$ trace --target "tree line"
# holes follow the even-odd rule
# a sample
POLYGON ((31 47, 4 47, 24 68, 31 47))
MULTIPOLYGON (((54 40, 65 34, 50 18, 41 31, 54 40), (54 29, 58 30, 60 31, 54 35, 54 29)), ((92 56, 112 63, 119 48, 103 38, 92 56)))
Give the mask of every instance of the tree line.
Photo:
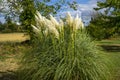
POLYGON ((24 32, 23 27, 20 25, 12 21, 10 17, 8 16, 6 17, 5 18, 5 22, 4 23, 0 22, 0 33, 7 33, 20 32, 24 32))

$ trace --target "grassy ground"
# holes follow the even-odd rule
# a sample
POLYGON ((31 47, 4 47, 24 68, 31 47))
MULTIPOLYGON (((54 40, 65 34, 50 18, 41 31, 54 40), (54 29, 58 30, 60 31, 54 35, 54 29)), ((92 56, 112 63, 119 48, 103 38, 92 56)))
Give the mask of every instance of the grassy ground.
POLYGON ((103 45, 119 45, 120 47, 120 37, 116 38, 113 38, 104 40, 98 41, 97 42, 98 44, 103 45))
MULTIPOLYGON (((30 47, 28 46, 27 46, 19 44, 0 44, 0 80, 17 80, 16 78, 17 74, 16 76, 16 71, 18 70, 20 65, 19 61, 21 60, 21 57, 25 50, 26 49, 30 47)), ((119 80, 120 78, 120 52, 107 52, 106 50, 106 54, 111 57, 111 63, 112 61, 114 65, 115 64, 114 70, 112 71, 114 71, 113 80, 119 80)))
POLYGON ((27 48, 30 48, 26 45, 22 45, 17 43, 5 43, 7 44, 0 43, 0 80, 17 80, 16 77, 17 79, 16 72, 18 69, 20 65, 20 63, 21 57, 24 52, 27 48))
MULTIPOLYGON (((1 56, 0 61, 0 80, 17 80, 16 73, 16 72, 18 69, 20 64, 19 62, 21 59, 22 54, 27 47, 28 49, 28 46, 20 45, 0 45, 0 50, 1 48, 0 53, 0 58, 1 56)), ((120 52, 106 52, 108 55, 112 57, 111 60, 115 65, 115 70, 112 71, 114 71, 113 80, 119 80, 120 78, 120 52)))
POLYGON ((21 42, 26 40, 29 39, 29 36, 28 36, 23 33, 3 33, 5 34, 0 34, 0 42, 7 42, 5 41, 10 42, 12 41, 13 42, 21 42))
MULTIPOLYGON (((17 43, 14 43, 14 41, 16 42, 20 42, 25 40, 29 38, 28 37, 24 37, 24 34, 22 33, 16 33, 18 34, 13 33, 11 34, 0 34, 0 80, 17 80, 16 77, 17 77, 16 72, 19 68, 20 64, 19 62, 21 58, 21 57, 25 50, 29 48, 30 46, 17 43), (12 41, 12 43, 10 42, 6 43, 6 41, 12 41)), ((115 64, 114 70, 113 71, 114 75, 113 76, 113 80, 120 80, 120 51, 116 52, 118 51, 115 52, 105 51, 107 55, 111 57, 111 63, 112 61, 114 65, 115 64)), ((120 39, 113 39, 111 40, 103 40, 96 43, 99 43, 101 45, 120 45, 120 39)))
POLYGON ((109 56, 111 57, 111 61, 114 65, 114 67, 112 71, 113 71, 113 76, 112 74, 113 79, 111 80, 120 80, 120 52, 106 52, 108 55, 109 56))
POLYGON ((26 50, 26 46, 22 45, 21 45, 18 43, 29 39, 29 36, 25 35, 25 33, 3 33, 5 34, 0 34, 0 80, 17 80, 15 74, 15 73, 19 67, 20 64, 18 63, 24 50, 25 48, 26 50))
POLYGON ((96 44, 102 47, 107 51, 111 51, 114 52, 112 51, 116 52, 120 52, 120 37, 116 38, 113 38, 99 41, 96 42, 96 44))
POLYGON ((109 56, 111 57, 111 63, 112 61, 114 65, 114 69, 113 72, 114 70, 113 74, 114 72, 113 80, 120 80, 120 37, 116 38, 113 38, 99 41, 97 41, 97 44, 103 47, 105 51, 108 55, 109 56))

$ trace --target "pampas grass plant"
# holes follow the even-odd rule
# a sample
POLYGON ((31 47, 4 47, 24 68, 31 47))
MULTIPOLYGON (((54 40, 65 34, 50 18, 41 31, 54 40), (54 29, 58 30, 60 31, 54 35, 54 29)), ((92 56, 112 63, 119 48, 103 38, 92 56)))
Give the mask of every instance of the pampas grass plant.
POLYGON ((67 15, 64 23, 61 19, 59 22, 52 16, 50 16, 50 20, 45 18, 46 17, 41 16, 39 12, 36 12, 35 18, 36 16, 36 25, 32 25, 36 36, 35 43, 32 49, 26 52, 22 61, 23 65, 21 69, 21 71, 19 79, 22 80, 110 80, 108 79, 110 72, 109 74, 109 69, 108 67, 109 61, 107 56, 101 51, 99 49, 86 33, 81 19, 80 19, 77 14, 76 18, 73 18, 70 13, 67 13, 67 15))

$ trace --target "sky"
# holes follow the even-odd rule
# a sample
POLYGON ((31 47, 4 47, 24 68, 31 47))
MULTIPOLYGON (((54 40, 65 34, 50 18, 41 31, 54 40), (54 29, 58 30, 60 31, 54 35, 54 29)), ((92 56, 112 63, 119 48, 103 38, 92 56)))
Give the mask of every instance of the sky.
MULTIPOLYGON (((101 1, 99 0, 65 0, 70 2, 75 1, 76 1, 78 6, 78 10, 74 11, 68 7, 69 6, 63 5, 62 7, 59 11, 57 15, 57 16, 62 15, 63 16, 67 13, 65 12, 70 12, 73 16, 77 14, 79 14, 79 17, 80 15, 83 19, 84 20, 87 22, 88 21, 89 23, 90 19, 90 13, 93 12, 93 8, 96 7, 97 7, 97 1, 101 1)), ((0 16, 0 21, 3 22, 4 22, 4 18, 1 14, 0 16)), ((52 3, 53 3, 58 0, 52 0, 51 4, 52 3)))
MULTIPOLYGON (((59 16, 65 16, 66 13, 69 12, 73 15, 71 16, 75 16, 76 14, 80 15, 78 16, 81 17, 84 23, 85 21, 85 24, 89 24, 89 22, 91 19, 91 14, 95 11, 92 9, 97 7, 97 1, 103 1, 101 0, 66 0, 68 1, 72 1, 70 2, 75 1, 76 1, 78 6, 78 9, 75 11, 71 9, 67 6, 63 6, 62 8, 58 13, 59 16)), ((54 1, 55 1, 56 0, 54 0, 54 1)))

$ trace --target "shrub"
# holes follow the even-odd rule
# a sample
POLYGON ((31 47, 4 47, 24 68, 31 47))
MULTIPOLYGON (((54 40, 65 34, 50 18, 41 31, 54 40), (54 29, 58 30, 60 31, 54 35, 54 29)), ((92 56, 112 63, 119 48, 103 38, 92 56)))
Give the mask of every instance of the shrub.
POLYGON ((38 13, 37 12, 36 19, 36 25, 34 26, 33 27, 35 31, 36 34, 35 45, 34 45, 32 50, 28 51, 27 52, 24 56, 23 61, 22 59, 23 65, 24 66, 22 66, 19 79, 22 80, 108 80, 109 71, 108 66, 108 59, 103 52, 100 51, 93 41, 91 41, 91 40, 84 30, 82 22, 80 18, 76 17, 75 19, 71 17, 71 16, 68 12, 65 23, 64 21, 63 23, 61 19, 60 22, 57 22, 51 15, 50 20, 49 20, 44 17, 43 17, 38 13))

